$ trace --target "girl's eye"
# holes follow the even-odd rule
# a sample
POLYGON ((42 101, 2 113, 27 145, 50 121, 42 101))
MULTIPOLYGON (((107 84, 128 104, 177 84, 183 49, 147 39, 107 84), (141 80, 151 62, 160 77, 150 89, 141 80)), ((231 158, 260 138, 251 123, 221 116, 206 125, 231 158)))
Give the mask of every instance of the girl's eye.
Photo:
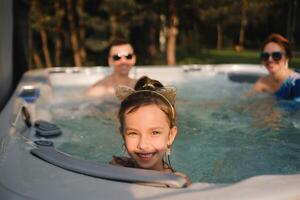
POLYGON ((127 132, 126 135, 129 136, 134 136, 138 134, 135 132, 127 132))
POLYGON ((162 133, 159 131, 152 131, 152 135, 158 135, 162 133))

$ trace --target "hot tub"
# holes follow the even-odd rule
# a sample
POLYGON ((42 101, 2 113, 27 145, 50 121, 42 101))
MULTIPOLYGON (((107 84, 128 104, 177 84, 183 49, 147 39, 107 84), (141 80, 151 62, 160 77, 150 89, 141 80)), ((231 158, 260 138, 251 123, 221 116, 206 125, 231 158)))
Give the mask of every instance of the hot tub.
POLYGON ((295 199, 300 197, 300 159, 299 155, 300 145, 299 133, 300 127, 298 105, 291 102, 277 102, 266 95, 248 98, 243 95, 260 76, 267 73, 263 67, 254 65, 192 65, 194 66, 164 67, 135 67, 129 75, 137 78, 144 75, 157 79, 167 85, 175 85, 178 90, 177 106, 179 134, 174 145, 172 163, 176 169, 189 175, 194 182, 190 187, 184 187, 186 182, 179 177, 164 173, 111 166, 106 164, 113 154, 121 154, 121 139, 117 130, 118 126, 114 114, 118 103, 107 100, 87 100, 82 94, 87 87, 110 72, 107 67, 79 68, 59 68, 31 71, 25 74, 13 96, 1 114, 0 123, 1 127, 0 172, 0 199, 151 199, 242 199, 295 199), (46 135, 54 133, 50 138, 46 135), (170 187, 154 187, 150 185, 170 187))

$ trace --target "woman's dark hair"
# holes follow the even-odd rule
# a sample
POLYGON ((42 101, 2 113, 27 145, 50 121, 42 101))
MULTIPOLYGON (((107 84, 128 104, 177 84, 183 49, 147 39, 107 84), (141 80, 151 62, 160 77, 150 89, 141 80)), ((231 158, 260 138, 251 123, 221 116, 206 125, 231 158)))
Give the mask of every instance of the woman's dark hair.
POLYGON ((286 57, 290 59, 291 57, 292 59, 292 50, 289 40, 281 35, 276 33, 273 33, 268 36, 268 37, 264 42, 261 48, 261 50, 262 52, 264 48, 268 43, 273 42, 284 48, 286 55, 286 57))
POLYGON ((143 106, 156 104, 154 105, 156 105, 165 113, 169 122, 170 128, 171 128, 176 125, 176 113, 174 105, 169 102, 164 98, 160 95, 156 93, 150 91, 155 91, 159 89, 164 87, 163 84, 156 80, 151 79, 145 76, 142 76, 137 82, 135 86, 135 90, 137 91, 141 91, 142 90, 146 92, 135 92, 122 101, 121 104, 119 111, 119 115, 118 115, 120 123, 120 129, 121 133, 123 132, 124 128, 124 117, 126 112, 129 113, 136 111, 139 108, 143 106))

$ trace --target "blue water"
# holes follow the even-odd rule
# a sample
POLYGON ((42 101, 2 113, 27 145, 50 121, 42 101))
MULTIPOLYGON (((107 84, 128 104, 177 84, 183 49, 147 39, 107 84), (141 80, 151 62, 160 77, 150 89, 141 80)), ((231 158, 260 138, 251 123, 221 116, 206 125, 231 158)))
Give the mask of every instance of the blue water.
MULTIPOLYGON (((226 183, 232 183, 255 175, 272 174, 291 174, 300 172, 300 112, 299 105, 292 102, 283 101, 277 102, 269 96, 264 94, 249 98, 244 97, 244 93, 250 89, 251 85, 247 83, 240 83, 230 82, 225 74, 198 78, 194 76, 187 81, 170 82, 178 88, 178 93, 176 105, 178 114, 178 124, 179 132, 175 141, 171 157, 172 166, 177 170, 186 173, 195 182, 226 183)), ((81 107, 77 106, 67 108, 63 106, 54 106, 52 112, 56 116, 55 121, 64 131, 64 136, 56 144, 59 149, 72 155, 91 160, 95 160, 101 163, 106 163, 111 160, 111 155, 127 155, 122 150, 122 141, 118 130, 117 111, 118 103, 107 102, 103 104, 93 104, 81 107)))

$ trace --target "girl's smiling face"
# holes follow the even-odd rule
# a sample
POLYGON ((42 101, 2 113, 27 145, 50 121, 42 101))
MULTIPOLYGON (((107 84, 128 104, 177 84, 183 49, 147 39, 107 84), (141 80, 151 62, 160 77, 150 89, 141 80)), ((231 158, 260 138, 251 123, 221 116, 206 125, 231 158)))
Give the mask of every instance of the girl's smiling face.
POLYGON ((139 168, 156 170, 163 171, 163 158, 169 146, 171 146, 174 140, 177 133, 177 129, 175 126, 171 128, 166 114, 155 104, 143 106, 135 110, 128 113, 129 108, 125 113, 124 120, 124 125, 123 136, 128 153, 135 161, 139 168))

